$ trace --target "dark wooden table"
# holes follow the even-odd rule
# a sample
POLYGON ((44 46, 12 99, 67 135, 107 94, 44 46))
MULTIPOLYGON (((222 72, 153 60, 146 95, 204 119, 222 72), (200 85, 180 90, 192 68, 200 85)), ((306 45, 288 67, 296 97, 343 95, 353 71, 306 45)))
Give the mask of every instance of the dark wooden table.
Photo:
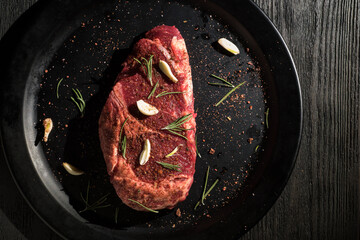
MULTIPOLYGON (((268 14, 284 38, 294 58, 298 71, 302 89, 304 109, 304 127, 301 147, 294 171, 285 189, 273 207, 262 220, 241 239, 264 240, 285 239, 360 239, 360 168, 359 164, 360 144, 360 59, 360 3, 356 0, 254 0, 258 5, 268 14)), ((0 239, 60 239, 28 206, 13 182, 2 155, 0 161, 0 239)), ((15 20, 38 0, 0 0, 0 37, 2 37, 15 20)))

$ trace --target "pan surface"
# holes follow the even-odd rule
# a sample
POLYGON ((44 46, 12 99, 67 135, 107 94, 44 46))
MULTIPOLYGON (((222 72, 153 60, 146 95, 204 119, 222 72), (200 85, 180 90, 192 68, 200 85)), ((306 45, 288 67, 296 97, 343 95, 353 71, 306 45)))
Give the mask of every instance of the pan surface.
POLYGON ((211 1, 164 1, 160 0, 114 1, 107 0, 103 1, 40 0, 19 19, 1 41, 0 49, 1 53, 1 139, 5 156, 16 183, 35 212, 55 231, 64 238, 77 239, 200 239, 237 239, 259 221, 270 208, 282 191, 293 169, 300 141, 302 122, 301 92, 295 67, 284 41, 267 17, 250 1, 217 0, 211 1), (193 185, 186 200, 171 210, 161 210, 159 214, 135 211, 125 206, 117 196, 109 181, 98 138, 98 118, 117 75, 121 70, 121 64, 130 52, 133 44, 141 38, 145 32, 160 24, 175 25, 184 37, 189 53, 193 79, 197 128, 197 145, 199 153, 193 185), (207 84, 218 81, 211 74, 225 78, 234 84, 245 83, 218 106, 214 105, 231 89, 207 84), (210 167, 208 187, 218 179, 218 183, 202 205, 194 209, 203 192, 206 169, 210 167), (233 56, 223 51, 216 42, 222 36, 239 46, 240 54, 233 56), (81 117, 75 104, 70 100, 73 95, 72 89, 79 89, 86 101, 85 114, 81 117), (47 143, 41 141, 43 133, 42 122, 46 118, 51 118, 55 124, 47 143), (85 175, 75 176, 68 174, 62 166, 62 162, 68 162, 85 171, 85 175), (83 199, 91 205, 101 199, 105 200, 95 209, 89 209, 83 199))

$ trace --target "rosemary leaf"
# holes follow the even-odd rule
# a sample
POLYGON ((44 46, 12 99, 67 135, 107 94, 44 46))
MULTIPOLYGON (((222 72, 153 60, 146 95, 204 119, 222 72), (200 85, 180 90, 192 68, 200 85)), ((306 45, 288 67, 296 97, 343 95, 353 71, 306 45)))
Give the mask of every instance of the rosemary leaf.
POLYGON ((141 66, 144 72, 146 73, 146 70, 141 61, 136 58, 133 59, 136 60, 141 66))
POLYGON ((201 204, 205 205, 204 204, 204 201, 206 198, 210 193, 219 181, 219 179, 216 179, 216 180, 209 189, 209 190, 206 191, 208 179, 209 172, 209 168, 208 166, 206 177, 204 186, 204 190, 201 198, 197 203, 194 208, 195 211, 197 207, 201 204))
POLYGON ((72 100, 79 110, 81 113, 82 109, 81 111, 82 108, 76 100, 72 97, 71 96, 71 100, 72 100))
POLYGON ((143 59, 146 63, 147 73, 147 77, 150 82, 151 86, 153 86, 152 79, 152 69, 153 55, 151 55, 148 61, 147 59, 146 59, 142 57, 142 61, 143 59))
POLYGON ((205 201, 206 198, 217 184, 219 181, 219 179, 216 179, 216 180, 205 194, 204 199, 205 201))
POLYGON ((142 65, 141 61, 136 58, 132 58, 139 63, 141 65, 142 65))
POLYGON ((204 206, 204 202, 207 185, 208 179, 209 174, 210 166, 208 166, 206 175, 204 187, 201 200, 201 202, 204 206))
POLYGON ((119 207, 117 207, 115 208, 115 212, 114 219, 116 225, 118 223, 118 221, 119 207))
POLYGON ((120 140, 122 136, 122 133, 125 123, 128 121, 129 117, 127 118, 126 119, 122 125, 120 133, 120 140))
POLYGON ((122 143, 122 155, 125 160, 126 158, 126 136, 124 136, 122 143))
POLYGON ((59 87, 61 83, 63 80, 63 78, 62 78, 58 81, 56 91, 57 99, 59 99, 59 87))
POLYGON ((139 202, 135 200, 131 199, 128 199, 128 200, 133 202, 137 204, 147 210, 154 213, 159 213, 159 211, 151 209, 145 206, 139 202))
POLYGON ((164 167, 165 168, 172 170, 174 170, 180 172, 181 172, 180 167, 178 164, 175 165, 163 162, 156 161, 156 163, 157 163, 164 167))
POLYGON ((195 141, 196 151, 197 155, 201 158, 201 156, 198 150, 197 143, 197 135, 195 135, 195 141))
POLYGON ((200 205, 201 201, 198 201, 194 208, 195 211, 199 205, 200 205))
POLYGON ((265 120, 266 124, 266 127, 269 128, 268 117, 269 119, 269 108, 267 108, 267 112, 266 110, 265 114, 266 120, 265 118, 266 122, 265 120))
POLYGON ((167 130, 170 132, 175 135, 179 136, 187 140, 188 140, 186 136, 183 135, 172 130, 167 130))
POLYGON ((155 85, 149 95, 148 94, 148 99, 150 99, 153 95, 154 94, 157 87, 159 83, 159 81, 157 81, 155 85))
POLYGON ((126 159, 126 136, 124 135, 123 141, 122 138, 122 134, 125 123, 128 121, 129 117, 127 118, 126 119, 122 125, 120 132, 119 143, 121 143, 120 148, 120 150, 122 153, 123 158, 126 159))
POLYGON ((86 203, 88 206, 89 193, 90 185, 90 181, 88 181, 87 189, 86 196, 86 203))
POLYGON ((210 75, 210 76, 220 80, 224 82, 230 87, 235 87, 235 86, 223 78, 217 76, 213 74, 210 75))
POLYGON ((241 83, 229 91, 219 102, 214 105, 217 106, 221 103, 231 94, 237 89, 245 83, 247 81, 245 81, 241 83))
POLYGON ((209 85, 215 85, 222 86, 226 87, 233 88, 233 86, 227 84, 221 83, 214 83, 208 82, 209 85))
POLYGON ((182 94, 186 92, 169 92, 165 91, 163 92, 162 92, 156 96, 156 98, 171 94, 182 94))

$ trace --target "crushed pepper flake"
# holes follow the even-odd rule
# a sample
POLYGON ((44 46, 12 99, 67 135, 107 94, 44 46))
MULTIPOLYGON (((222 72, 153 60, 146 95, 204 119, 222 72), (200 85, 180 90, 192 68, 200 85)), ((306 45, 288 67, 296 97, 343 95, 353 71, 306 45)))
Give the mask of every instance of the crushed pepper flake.
POLYGON ((212 155, 215 154, 215 150, 212 148, 210 148, 209 153, 210 154, 212 155))
POLYGON ((176 211, 176 215, 177 217, 181 217, 181 211, 179 207, 176 211))

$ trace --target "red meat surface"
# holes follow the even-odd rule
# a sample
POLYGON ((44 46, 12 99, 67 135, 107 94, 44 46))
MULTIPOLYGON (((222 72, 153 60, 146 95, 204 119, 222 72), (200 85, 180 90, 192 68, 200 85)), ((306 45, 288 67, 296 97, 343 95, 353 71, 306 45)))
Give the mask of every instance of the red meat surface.
POLYGON ((177 28, 169 26, 162 25, 154 28, 145 34, 145 37, 136 43, 132 52, 123 64, 123 69, 120 73, 103 109, 99 121, 99 134, 101 147, 111 181, 118 195, 125 204, 134 209, 141 211, 147 210, 131 200, 135 200, 147 207, 153 209, 173 208, 180 201, 185 200, 192 184, 195 167, 196 154, 195 137, 196 127, 194 109, 193 89, 190 64, 185 42, 177 28), (187 140, 166 130, 160 130, 177 119, 190 113, 193 117, 182 126, 186 129, 193 129, 178 133, 185 135, 187 140), (147 77, 146 71, 142 67, 134 58, 140 59, 143 57, 148 60, 153 54, 152 76, 153 86, 158 80, 159 84, 153 97, 146 99, 153 88, 147 77), (157 108, 160 112, 153 116, 143 116, 137 108, 136 102, 141 99, 157 108), (158 66, 160 60, 167 62, 171 68, 173 73, 179 80, 176 84, 163 74, 158 66), (151 148, 150 160, 144 165, 140 165, 139 160, 146 139, 150 140, 151 148), (121 150, 120 130, 126 119, 128 119, 124 125, 122 136, 126 136, 127 140, 126 149, 126 158, 123 158, 121 150), (179 165, 181 172, 166 168, 155 162, 158 161, 179 165), (171 92, 185 92, 182 94, 171 94, 156 98, 155 96, 164 91, 171 92), (164 157, 179 146, 179 150, 171 158, 164 157))

